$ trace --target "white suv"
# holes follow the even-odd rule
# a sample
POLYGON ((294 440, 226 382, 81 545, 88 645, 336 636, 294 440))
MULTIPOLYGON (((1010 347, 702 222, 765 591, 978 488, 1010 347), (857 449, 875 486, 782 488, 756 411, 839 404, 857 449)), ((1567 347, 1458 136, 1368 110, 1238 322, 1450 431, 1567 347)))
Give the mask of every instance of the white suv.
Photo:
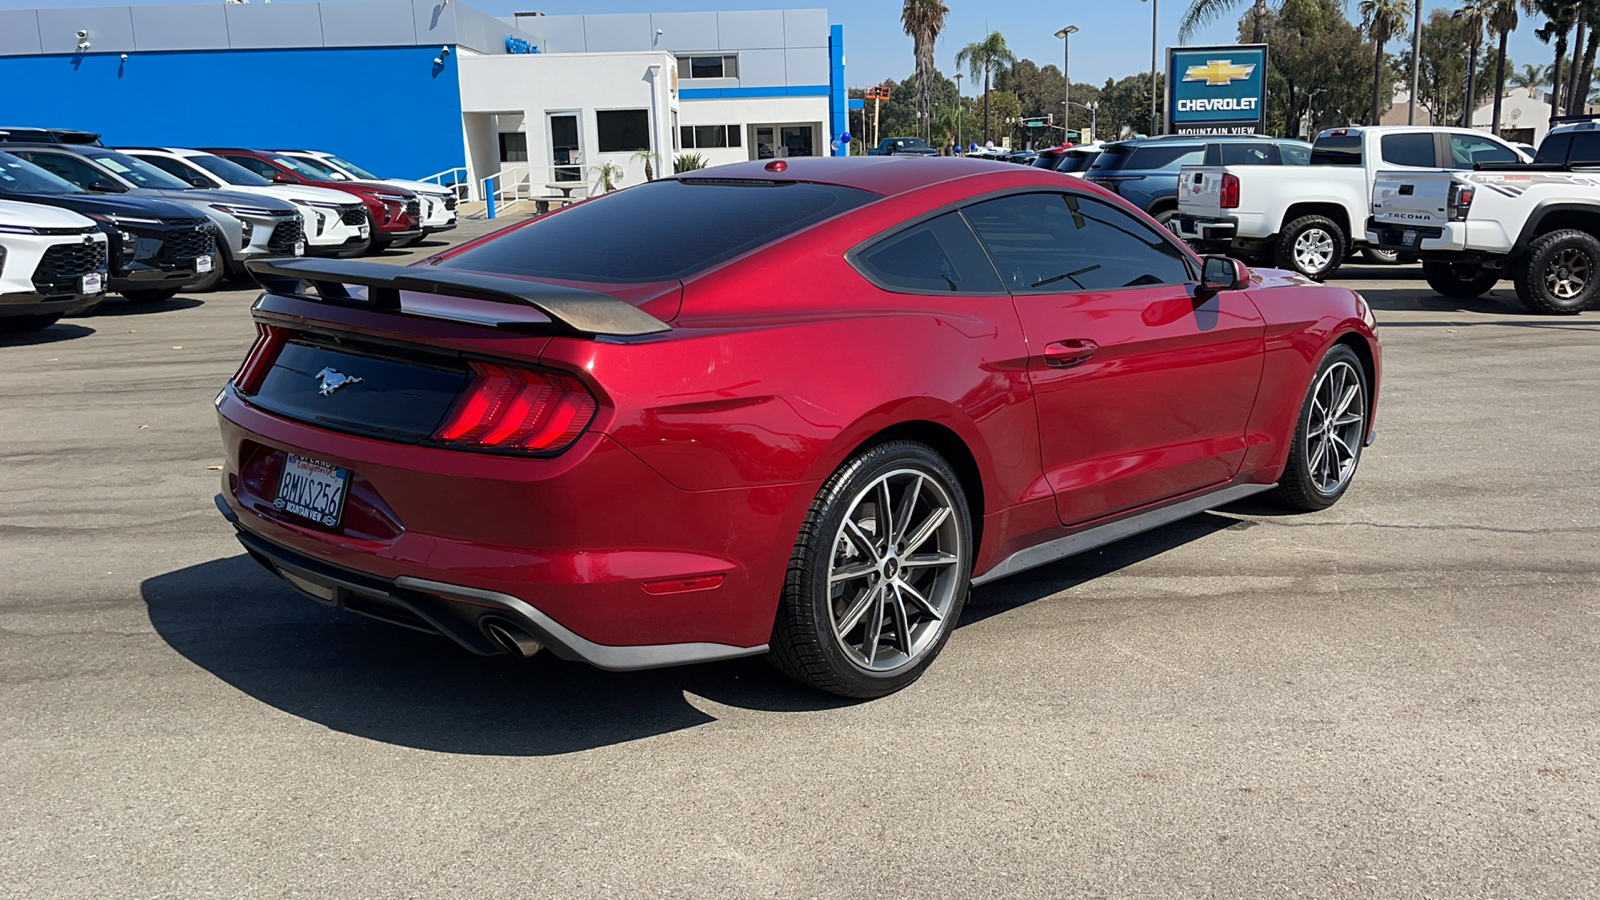
POLYGON ((430 182, 383 178, 333 154, 319 151, 290 150, 277 152, 297 159, 335 181, 347 181, 389 185, 416 192, 422 202, 421 216, 423 228, 423 236, 452 229, 457 223, 457 196, 453 189, 430 182))
POLYGON ((64 315, 89 311, 104 298, 108 261, 107 238, 90 219, 69 210, 28 203, 0 200, 0 332, 34 331, 48 327, 64 315))
POLYGON ((301 211, 309 255, 351 257, 367 252, 372 239, 363 204, 349 193, 313 186, 276 184, 222 157, 201 151, 177 148, 119 148, 119 152, 141 159, 196 187, 211 188, 278 198, 292 203, 301 211))

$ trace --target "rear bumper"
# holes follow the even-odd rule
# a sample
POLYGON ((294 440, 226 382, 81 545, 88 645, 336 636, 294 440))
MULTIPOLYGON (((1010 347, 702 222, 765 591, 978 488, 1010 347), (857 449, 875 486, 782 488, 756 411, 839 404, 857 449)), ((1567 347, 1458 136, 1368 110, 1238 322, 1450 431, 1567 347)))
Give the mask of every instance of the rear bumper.
POLYGON ((488 623, 509 623, 526 632, 562 659, 584 662, 602 669, 622 671, 698 663, 755 655, 765 652, 768 646, 741 647, 707 642, 620 646, 602 645, 583 638, 522 599, 503 593, 407 576, 385 579, 331 565, 272 542, 241 527, 237 515, 219 495, 216 505, 237 529, 237 538, 252 558, 300 592, 318 602, 394 624, 448 637, 472 653, 491 655, 507 652, 487 632, 488 623))
POLYGON ((1183 240, 1196 242, 1209 241, 1232 241, 1238 233, 1238 221, 1231 217, 1216 219, 1180 214, 1172 219, 1169 224, 1173 231, 1183 240))

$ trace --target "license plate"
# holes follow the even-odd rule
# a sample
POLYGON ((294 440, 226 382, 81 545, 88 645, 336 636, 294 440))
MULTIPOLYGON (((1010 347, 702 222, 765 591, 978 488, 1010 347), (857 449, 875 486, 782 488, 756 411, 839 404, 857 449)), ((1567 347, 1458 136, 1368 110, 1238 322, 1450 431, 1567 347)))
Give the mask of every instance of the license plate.
POLYGON ((90 273, 82 276, 81 281, 81 292, 87 294, 94 294, 102 292, 103 288, 103 275, 99 273, 90 273))
POLYGON ((203 255, 196 258, 195 269, 198 274, 205 274, 211 272, 213 268, 213 257, 210 255, 203 255))
POLYGON ((305 253, 306 245, 304 241, 296 241, 294 245, 293 252, 295 256, 303 256, 305 253))
POLYGON ((345 500, 349 471, 321 461, 287 454, 284 464, 277 495, 274 504, 275 508, 329 527, 339 525, 345 500))
POLYGON ((1414 247, 1418 241, 1419 232, 1408 229, 1402 232, 1402 246, 1407 247, 1414 247))
POLYGON ((370 234, 370 227, 366 224, 359 225, 359 234, 361 238, 368 238, 370 234))

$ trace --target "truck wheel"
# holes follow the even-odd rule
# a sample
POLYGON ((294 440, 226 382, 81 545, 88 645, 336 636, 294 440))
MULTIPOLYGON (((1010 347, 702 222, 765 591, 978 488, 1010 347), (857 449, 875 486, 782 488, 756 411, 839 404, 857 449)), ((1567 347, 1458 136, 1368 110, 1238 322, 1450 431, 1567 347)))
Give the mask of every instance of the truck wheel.
POLYGON ((39 331, 56 323, 62 316, 55 314, 43 314, 37 315, 15 316, 0 318, 0 332, 11 332, 18 333, 39 331))
POLYGON ((1547 314, 1577 314, 1589 306, 1600 292, 1600 241, 1586 232, 1574 229, 1563 229, 1543 235, 1533 242, 1514 268, 1512 275, 1519 300, 1531 311, 1547 314))
POLYGON ((1348 241, 1342 229, 1330 219, 1316 215, 1308 215, 1294 220, 1283 229, 1276 243, 1275 254, 1278 267, 1295 271, 1313 280, 1321 280, 1331 275, 1342 263, 1348 241))
POLYGON ((1489 290, 1498 282, 1500 275, 1497 271, 1486 269, 1474 263, 1457 263, 1438 261, 1424 261, 1422 265, 1425 280, 1434 291, 1443 296, 1458 299, 1470 299, 1478 297, 1489 290))
POLYGON ((1364 259, 1369 262, 1380 265, 1395 265, 1401 263, 1401 252, 1371 247, 1364 247, 1361 252, 1364 259))
POLYGON ((1158 211, 1151 213, 1152 218, 1163 227, 1170 228, 1169 222, 1177 216, 1177 211, 1174 209, 1163 209, 1158 211))

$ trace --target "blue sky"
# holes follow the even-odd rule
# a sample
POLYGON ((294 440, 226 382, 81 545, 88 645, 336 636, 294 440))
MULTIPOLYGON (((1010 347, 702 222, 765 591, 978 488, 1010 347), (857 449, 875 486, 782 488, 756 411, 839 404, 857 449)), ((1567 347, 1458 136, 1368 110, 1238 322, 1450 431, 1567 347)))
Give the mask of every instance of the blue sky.
MULTIPOLYGON (((1052 35, 1064 25, 1077 24, 1081 31, 1073 36, 1071 72, 1074 81, 1098 83, 1148 69, 1150 58, 1150 5, 1139 0, 1091 0, 1072 13, 1062 12, 1066 4, 1027 0, 988 3, 971 0, 945 0, 951 12, 938 46, 938 67, 947 74, 954 74, 954 55, 962 45, 981 38, 988 28, 1001 31, 1017 56, 1060 65, 1063 43, 1052 35)), ((913 70, 912 45, 899 26, 900 0, 855 0, 832 4, 794 0, 465 0, 468 4, 497 16, 536 10, 549 14, 700 11, 735 9, 829 8, 831 23, 844 25, 848 81, 851 86, 865 86, 890 77, 900 79, 913 70)), ((1524 17, 1524 24, 1512 35, 1509 54, 1514 63, 1549 64, 1553 50, 1534 39, 1535 17, 1524 17)), ((1162 48, 1174 42, 1177 24, 1187 0, 1166 0, 1160 3, 1160 36, 1162 48)), ((0 0, 0 8, 68 7, 130 4, 79 0, 0 0)), ((1231 43, 1236 33, 1237 14, 1199 34, 1193 43, 1231 43)), ((1458 6, 1447 2, 1427 2, 1424 11, 1458 6)), ((1241 14, 1251 0, 1237 0, 1241 14)), ((1355 1, 1351 0, 1346 11, 1354 18, 1355 1)), ((182 0, 144 0, 151 3, 186 2, 182 0)), ((969 82, 966 93, 975 93, 969 82)), ((222 0, 192 0, 216 3, 222 0)))

